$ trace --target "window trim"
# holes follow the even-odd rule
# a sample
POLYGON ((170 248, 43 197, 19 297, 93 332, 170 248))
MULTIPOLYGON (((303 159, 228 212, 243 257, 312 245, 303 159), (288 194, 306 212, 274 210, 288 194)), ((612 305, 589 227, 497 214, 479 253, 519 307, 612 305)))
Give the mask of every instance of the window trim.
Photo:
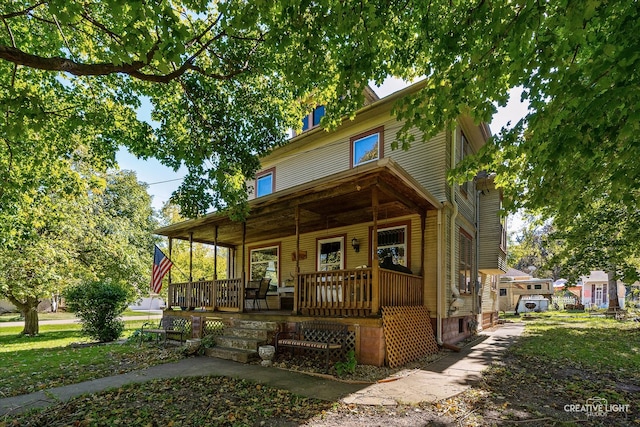
MULTIPOLYGON (((463 229, 459 227, 458 252, 458 289, 461 295, 470 295, 473 293, 474 283, 474 276, 473 241, 473 237, 463 229), (469 274, 468 279, 469 281, 468 286, 466 280, 462 284, 461 278, 462 276, 460 272, 463 262, 463 250, 462 239, 466 239, 469 245, 467 254, 469 257, 469 264, 465 263, 465 267, 468 267, 469 274)), ((468 278, 465 274, 465 279, 468 278)))
POLYGON ((384 156, 384 126, 381 126, 370 130, 363 133, 358 134, 350 138, 350 169, 352 169, 365 164, 382 159, 384 156), (354 163, 355 159, 354 154, 355 143, 360 140, 375 134, 378 134, 378 157, 375 159, 360 163, 356 165, 354 163))
POLYGON ((347 251, 345 246, 346 238, 346 234, 339 234, 339 235, 316 238, 316 271, 321 271, 320 258, 320 245, 323 243, 329 243, 335 241, 341 241, 341 249, 342 253, 341 258, 341 263, 340 270, 344 270, 346 265, 346 255, 347 251))
POLYGON ((255 198, 266 196, 275 192, 275 167, 273 167, 256 173, 255 182, 255 198), (258 181, 262 178, 269 176, 271 176, 271 192, 266 194, 259 194, 258 189, 258 181))

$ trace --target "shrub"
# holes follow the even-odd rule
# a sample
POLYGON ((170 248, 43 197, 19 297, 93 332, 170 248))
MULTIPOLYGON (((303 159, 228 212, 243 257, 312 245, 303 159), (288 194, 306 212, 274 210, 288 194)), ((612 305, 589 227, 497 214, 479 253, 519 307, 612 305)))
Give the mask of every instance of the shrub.
POLYGON ((128 293, 124 288, 116 284, 101 282, 93 282, 72 287, 65 292, 67 306, 82 320, 82 330, 84 334, 101 342, 110 342, 118 339, 124 330, 124 323, 119 317, 127 307, 128 293))
POLYGON ((345 374, 354 374, 356 369, 357 364, 357 360, 355 356, 355 352, 351 349, 347 354, 347 361, 342 361, 336 362, 335 366, 338 377, 342 377, 345 374))

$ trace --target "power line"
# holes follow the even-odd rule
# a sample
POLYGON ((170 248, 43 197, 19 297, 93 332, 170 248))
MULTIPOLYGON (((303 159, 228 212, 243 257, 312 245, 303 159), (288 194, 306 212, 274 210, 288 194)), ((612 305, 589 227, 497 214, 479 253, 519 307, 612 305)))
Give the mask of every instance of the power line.
POLYGON ((146 183, 146 185, 153 185, 167 183, 171 182, 180 181, 184 179, 184 177, 180 177, 182 178, 178 178, 170 180, 161 181, 150 183, 146 183))

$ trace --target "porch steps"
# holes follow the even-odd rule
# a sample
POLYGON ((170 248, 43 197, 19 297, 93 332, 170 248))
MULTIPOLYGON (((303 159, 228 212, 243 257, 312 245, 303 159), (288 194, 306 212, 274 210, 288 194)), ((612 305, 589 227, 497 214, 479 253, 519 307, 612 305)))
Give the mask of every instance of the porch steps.
POLYGON ((247 363, 258 358, 258 347, 262 345, 270 344, 279 328, 278 322, 232 319, 229 324, 225 325, 224 332, 222 336, 216 338, 216 346, 206 350, 205 354, 210 357, 214 357, 243 363, 247 363))

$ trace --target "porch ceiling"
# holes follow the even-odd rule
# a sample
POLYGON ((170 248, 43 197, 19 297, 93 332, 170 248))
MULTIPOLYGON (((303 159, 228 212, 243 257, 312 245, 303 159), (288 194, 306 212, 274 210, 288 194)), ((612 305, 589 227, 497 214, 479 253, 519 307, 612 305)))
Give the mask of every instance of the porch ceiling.
MULTIPOLYGON (((373 218, 373 203, 374 191, 378 194, 379 219, 392 218, 410 214, 420 214, 440 207, 440 203, 390 159, 384 159, 367 165, 250 201, 250 213, 246 221, 246 231, 245 240, 247 244, 258 241, 278 239, 296 234, 295 208, 299 207, 299 234, 306 233, 348 225, 371 222, 373 218)), ((243 243, 243 223, 229 219, 224 213, 213 213, 198 219, 183 222, 156 230, 156 234, 178 239, 189 240, 190 233, 193 233, 193 242, 214 244, 216 226, 218 226, 218 245, 223 246, 235 246, 243 243)))

